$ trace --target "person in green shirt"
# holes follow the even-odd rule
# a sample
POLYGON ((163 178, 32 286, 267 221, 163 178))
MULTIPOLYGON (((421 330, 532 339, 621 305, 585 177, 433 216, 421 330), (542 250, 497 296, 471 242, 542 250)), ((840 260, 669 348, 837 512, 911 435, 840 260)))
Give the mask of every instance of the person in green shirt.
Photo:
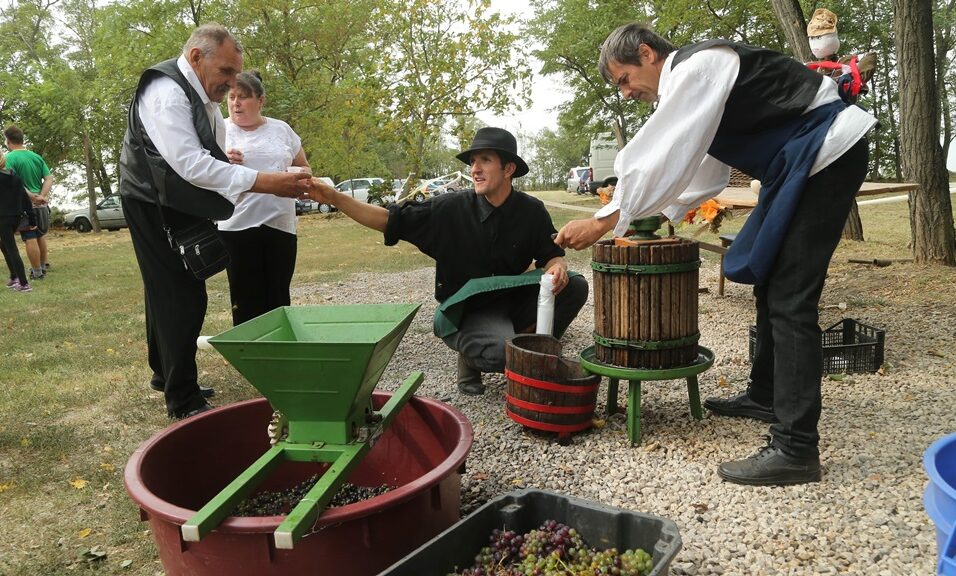
POLYGON ((9 152, 6 156, 7 168, 13 170, 23 182, 33 204, 37 222, 37 229, 21 231, 21 237, 25 244, 31 267, 30 277, 41 280, 49 267, 46 234, 49 228, 50 212, 47 202, 47 197, 53 184, 53 177, 44 159, 39 155, 24 146, 24 132, 14 124, 4 129, 5 145, 9 152))

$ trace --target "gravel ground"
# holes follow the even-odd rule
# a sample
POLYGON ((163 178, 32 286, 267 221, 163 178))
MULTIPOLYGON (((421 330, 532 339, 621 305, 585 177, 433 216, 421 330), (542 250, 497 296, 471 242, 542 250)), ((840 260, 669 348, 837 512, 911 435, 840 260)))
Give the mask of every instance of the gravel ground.
MULTIPOLYGON (((956 388, 954 384, 956 304, 952 289, 937 295, 901 280, 921 271, 912 264, 880 269, 850 268, 834 264, 821 303, 821 325, 827 327, 845 315, 887 331, 886 358, 883 374, 856 374, 824 382, 821 453, 825 473, 821 483, 790 487, 746 487, 722 482, 715 472, 720 462, 748 456, 763 444, 768 425, 756 421, 716 417, 706 410, 702 421, 690 417, 683 381, 645 383, 642 407, 643 444, 632 447, 627 439, 624 414, 609 417, 605 426, 575 436, 570 446, 559 446, 551 436, 528 431, 505 416, 503 375, 485 375, 488 392, 479 398, 461 395, 455 385, 455 354, 431 333, 434 308, 432 268, 393 274, 358 274, 345 282, 298 286, 293 293, 293 303, 420 302, 424 303, 382 379, 380 389, 393 389, 411 370, 423 370, 427 377, 418 394, 441 399, 461 409, 473 424, 475 437, 462 487, 463 515, 500 493, 526 487, 545 489, 667 518, 678 524, 684 545, 672 566, 673 575, 745 574, 749 575, 844 574, 893 575, 934 574, 936 558, 935 529, 920 500, 927 480, 920 460, 930 442, 956 429, 956 388)), ((747 328, 753 321, 753 301, 747 286, 728 284, 725 298, 716 296, 717 267, 709 263, 701 269, 701 285, 712 292, 700 294, 701 343, 716 352, 716 364, 700 377, 701 398, 738 392, 748 375, 747 328)), ((592 342, 593 306, 590 300, 564 337, 565 355, 574 357, 592 342)), ((599 395, 598 416, 605 414, 606 379, 599 395)), ((626 403, 626 392, 622 386, 620 400, 626 403)))

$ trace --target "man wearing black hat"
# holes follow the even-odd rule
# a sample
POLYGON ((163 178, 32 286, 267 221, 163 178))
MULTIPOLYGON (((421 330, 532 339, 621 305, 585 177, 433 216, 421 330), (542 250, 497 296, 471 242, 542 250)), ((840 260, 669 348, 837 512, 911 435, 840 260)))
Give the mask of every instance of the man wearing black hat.
POLYGON ((421 203, 406 203, 385 208, 363 203, 316 181, 311 196, 317 201, 333 205, 364 226, 383 232, 386 245, 394 245, 400 240, 407 240, 436 261, 435 298, 442 303, 435 318, 435 334, 458 353, 458 387, 462 393, 476 395, 484 393, 480 372, 503 372, 505 340, 516 333, 531 331, 535 326, 539 271, 552 274, 555 294, 554 335, 560 338, 587 298, 588 285, 582 276, 569 277, 563 251, 551 239, 556 230, 542 202, 513 188, 512 179, 528 174, 528 166, 518 154, 515 137, 503 128, 479 128, 471 146, 456 156, 469 166, 475 189, 433 197, 421 203), (523 274, 533 264, 538 273, 523 274))

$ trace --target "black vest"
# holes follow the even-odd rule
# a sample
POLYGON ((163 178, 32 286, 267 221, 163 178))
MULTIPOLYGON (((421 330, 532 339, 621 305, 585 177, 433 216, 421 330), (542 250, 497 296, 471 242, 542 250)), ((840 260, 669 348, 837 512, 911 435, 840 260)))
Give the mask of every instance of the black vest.
POLYGON ((680 48, 672 60, 672 69, 696 52, 716 46, 728 46, 739 55, 740 66, 736 82, 728 97, 722 118, 708 153, 719 160, 759 179, 766 167, 764 163, 773 157, 786 140, 782 138, 773 138, 776 131, 789 132, 788 125, 801 116, 816 96, 823 78, 792 58, 777 52, 724 40, 710 40, 680 48), (777 149, 767 150, 767 145, 777 139, 777 149))
POLYGON ((228 158, 218 145, 209 123, 202 99, 180 71, 175 58, 160 63, 148 69, 142 74, 128 111, 128 127, 123 143, 120 160, 120 192, 122 196, 164 206, 196 217, 220 220, 229 218, 233 213, 234 205, 216 192, 197 187, 185 180, 172 170, 153 144, 142 125, 138 110, 139 96, 147 84, 161 75, 171 78, 181 87, 188 98, 192 109, 192 122, 203 148, 209 150, 213 157, 227 163, 228 158))

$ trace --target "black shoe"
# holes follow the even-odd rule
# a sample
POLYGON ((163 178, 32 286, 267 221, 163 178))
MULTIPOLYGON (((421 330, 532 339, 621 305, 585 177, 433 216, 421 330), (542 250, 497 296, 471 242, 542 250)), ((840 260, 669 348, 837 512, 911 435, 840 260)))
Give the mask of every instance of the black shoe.
POLYGON ((704 406, 718 415, 734 417, 743 417, 757 419, 765 422, 774 423, 778 422, 772 408, 757 403, 750 399, 746 392, 729 398, 707 398, 704 403, 704 406))
POLYGON ((170 417, 179 420, 183 420, 202 413, 212 410, 214 407, 207 403, 206 403, 201 406, 192 410, 187 411, 182 413, 174 413, 170 414, 170 417))
MULTIPOLYGON (((215 394, 215 390, 209 387, 199 386, 200 394, 203 398, 212 398, 215 394)), ((164 385, 156 380, 155 379, 150 381, 150 387, 155 391, 164 392, 164 385)))
POLYGON ((463 356, 459 353, 458 360, 458 381, 457 383, 459 391, 467 395, 483 395, 487 387, 481 382, 481 372, 469 365, 463 356))
POLYGON ((718 467, 718 475, 723 479, 729 482, 748 485, 789 485, 821 481, 821 470, 819 457, 797 457, 788 455, 778 448, 768 445, 749 458, 741 460, 724 463, 718 467))

